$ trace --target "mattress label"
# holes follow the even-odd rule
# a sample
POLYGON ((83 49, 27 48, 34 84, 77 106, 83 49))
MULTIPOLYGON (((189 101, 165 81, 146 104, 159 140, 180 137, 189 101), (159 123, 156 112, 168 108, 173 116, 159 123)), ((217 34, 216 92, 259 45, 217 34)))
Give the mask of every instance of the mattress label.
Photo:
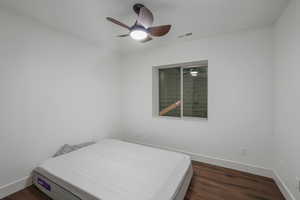
POLYGON ((37 183, 43 187, 45 189, 49 191, 51 191, 51 187, 50 184, 49 184, 44 180, 39 177, 38 176, 37 183))

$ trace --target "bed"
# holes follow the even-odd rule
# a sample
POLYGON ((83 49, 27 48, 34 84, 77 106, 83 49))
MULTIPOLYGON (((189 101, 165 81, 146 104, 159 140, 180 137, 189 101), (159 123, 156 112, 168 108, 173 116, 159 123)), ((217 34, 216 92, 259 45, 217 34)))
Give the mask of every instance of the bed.
POLYGON ((70 153, 47 160, 36 168, 33 173, 33 182, 39 189, 50 197, 55 200, 183 200, 191 179, 193 173, 189 156, 177 153, 111 139, 104 139, 95 144, 70 153))

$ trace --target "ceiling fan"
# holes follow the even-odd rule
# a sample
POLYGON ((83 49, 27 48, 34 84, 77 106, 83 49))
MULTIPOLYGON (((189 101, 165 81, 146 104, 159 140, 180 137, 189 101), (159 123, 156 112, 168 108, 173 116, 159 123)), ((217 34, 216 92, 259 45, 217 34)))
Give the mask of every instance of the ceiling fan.
POLYGON ((109 17, 105 18, 109 21, 120 26, 129 30, 129 33, 127 34, 118 35, 118 37, 127 37, 129 36, 135 40, 137 40, 144 43, 149 41, 152 40, 152 37, 160 37, 165 35, 170 31, 171 27, 171 25, 154 26, 152 28, 153 20, 154 20, 152 12, 142 4, 134 4, 133 9, 138 16, 136 21, 133 26, 129 26, 113 18, 109 17))

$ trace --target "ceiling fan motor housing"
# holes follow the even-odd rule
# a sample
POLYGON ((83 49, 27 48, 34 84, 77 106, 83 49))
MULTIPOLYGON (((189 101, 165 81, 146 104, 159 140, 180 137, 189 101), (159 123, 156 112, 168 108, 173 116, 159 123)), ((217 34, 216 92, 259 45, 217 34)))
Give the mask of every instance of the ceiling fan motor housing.
POLYGON ((146 7, 142 4, 138 3, 134 5, 133 8, 133 9, 138 16, 140 12, 140 10, 143 6, 144 7, 146 7))
POLYGON ((136 24, 130 28, 130 31, 136 30, 140 30, 146 32, 147 32, 147 29, 144 27, 140 25, 136 24))

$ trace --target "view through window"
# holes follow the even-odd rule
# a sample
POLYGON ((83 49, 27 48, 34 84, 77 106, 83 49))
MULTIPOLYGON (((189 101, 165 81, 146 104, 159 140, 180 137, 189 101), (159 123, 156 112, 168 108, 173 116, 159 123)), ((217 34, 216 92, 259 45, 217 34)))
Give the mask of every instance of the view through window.
POLYGON ((208 105, 207 101, 208 91, 208 86, 207 84, 208 80, 207 71, 208 67, 207 64, 200 64, 202 65, 182 66, 178 65, 173 67, 163 68, 158 68, 159 94, 159 116, 180 117, 189 117, 208 118, 208 105))

